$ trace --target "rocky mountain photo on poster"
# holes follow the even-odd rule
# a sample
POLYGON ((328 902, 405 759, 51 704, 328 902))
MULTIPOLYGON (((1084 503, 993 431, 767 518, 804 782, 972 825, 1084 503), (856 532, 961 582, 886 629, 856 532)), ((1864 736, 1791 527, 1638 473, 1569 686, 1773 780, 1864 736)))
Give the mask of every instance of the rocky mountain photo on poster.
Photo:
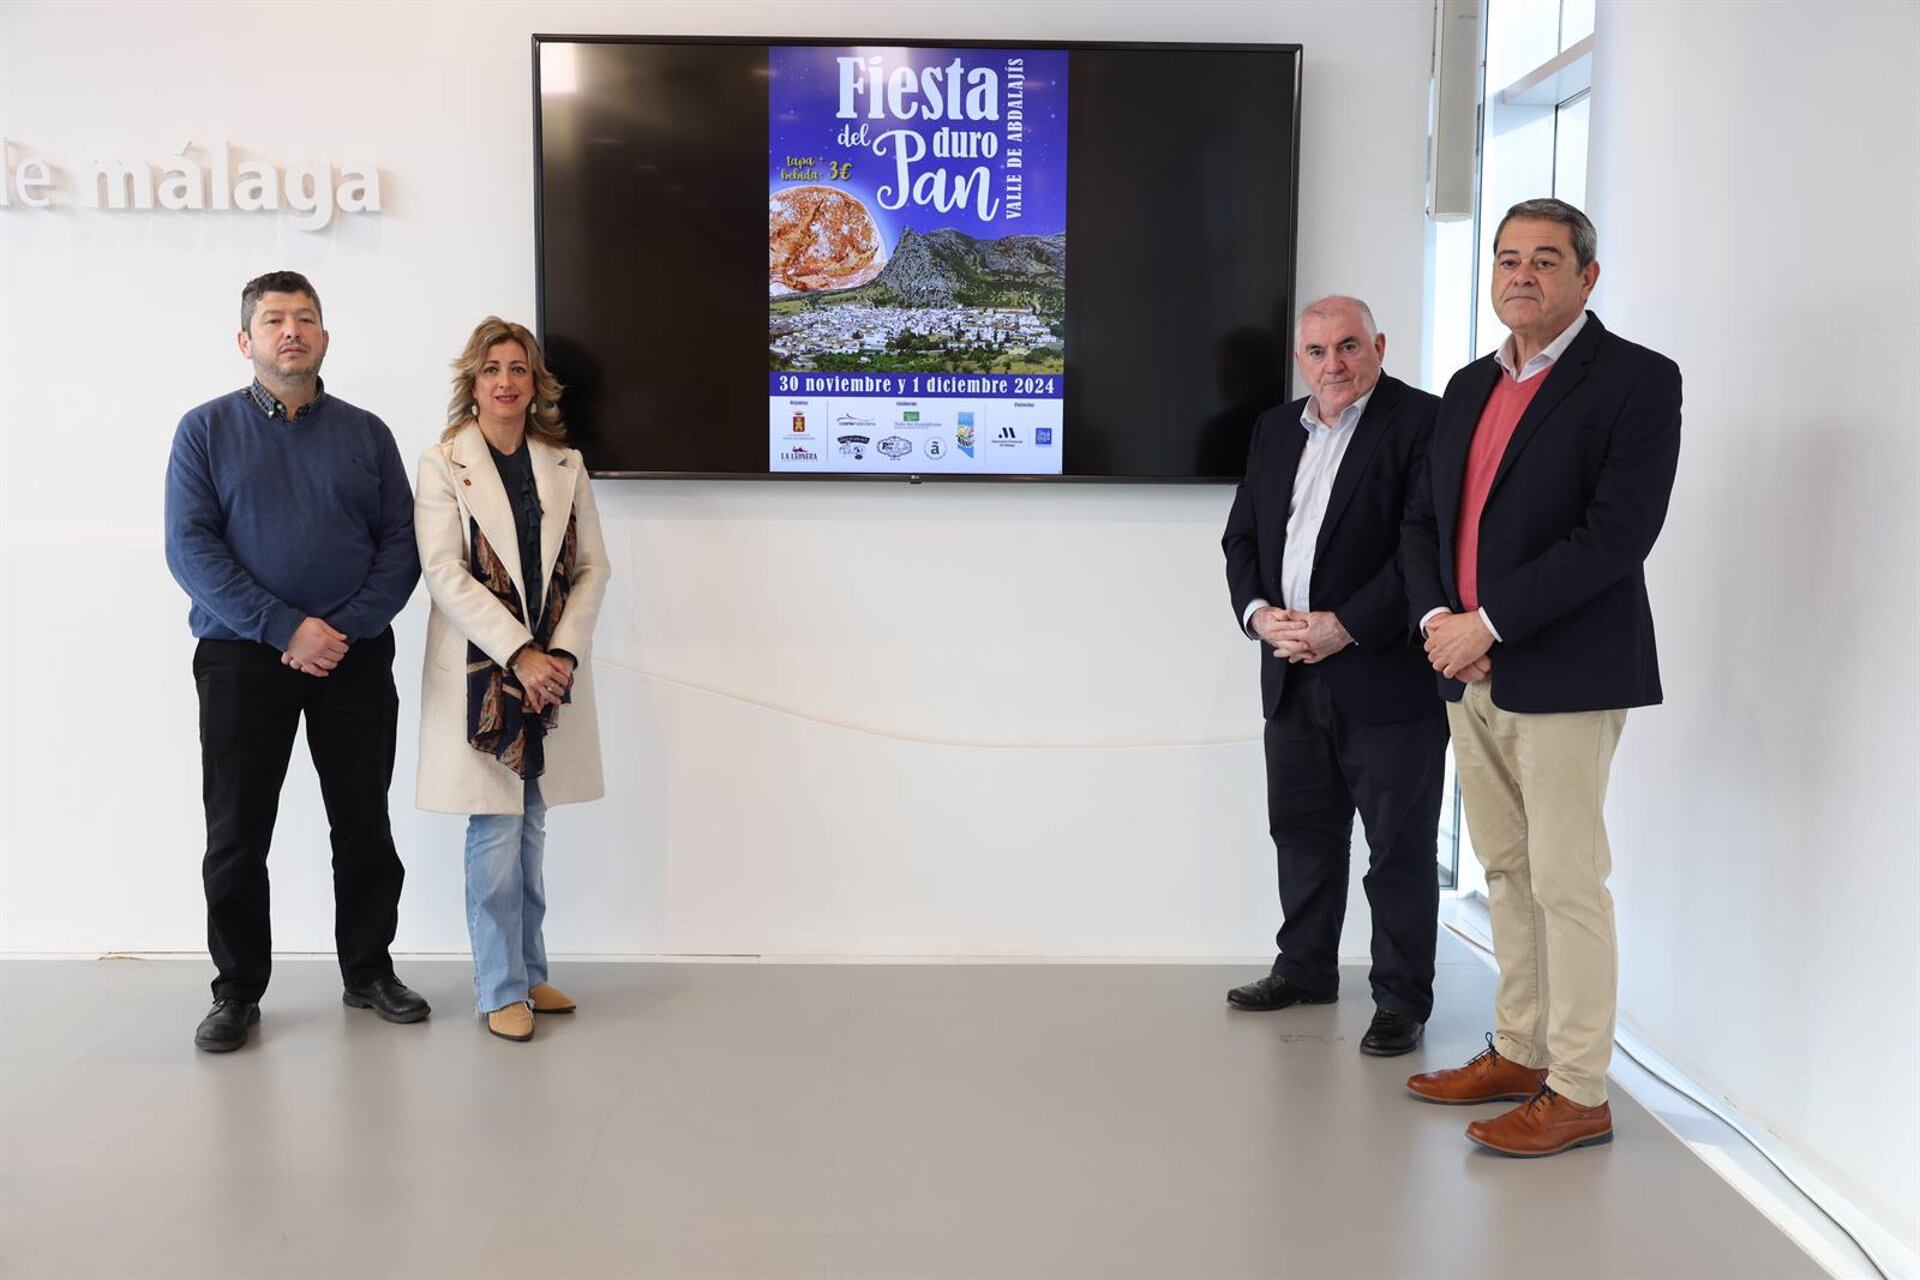
POLYGON ((848 289, 774 303, 770 334, 773 368, 801 370, 826 367, 962 369, 1018 359, 1026 372, 1064 371, 1065 235, 1016 235, 986 241, 949 228, 923 234, 904 229, 885 266, 871 282, 848 289), (822 353, 836 353, 840 358, 820 359, 822 353))

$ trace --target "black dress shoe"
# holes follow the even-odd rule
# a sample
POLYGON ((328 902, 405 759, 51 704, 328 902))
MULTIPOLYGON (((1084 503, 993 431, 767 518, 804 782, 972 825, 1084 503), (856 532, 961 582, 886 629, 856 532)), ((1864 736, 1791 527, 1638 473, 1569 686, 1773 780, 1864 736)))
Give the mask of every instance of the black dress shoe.
POLYGON ((1310 992, 1276 975, 1270 974, 1253 982, 1233 988, 1227 993, 1227 1002, 1234 1008, 1252 1011, 1267 1011, 1283 1009, 1298 1004, 1329 1004, 1335 1002, 1337 995, 1310 992))
POLYGON ((343 1003, 351 1007, 373 1009, 381 1019, 394 1023, 413 1023, 427 1018, 431 1007, 423 997, 392 976, 383 976, 359 986, 347 987, 343 993, 343 1003))
POLYGON ((258 1003, 226 998, 216 999, 195 1030, 194 1042, 197 1048, 209 1052, 229 1052, 242 1047, 260 1018, 258 1003))
POLYGON ((1359 1045, 1361 1053, 1373 1056, 1395 1056, 1411 1052, 1419 1043, 1424 1033, 1424 1024, 1394 1012, 1382 1009, 1377 1011, 1359 1045))

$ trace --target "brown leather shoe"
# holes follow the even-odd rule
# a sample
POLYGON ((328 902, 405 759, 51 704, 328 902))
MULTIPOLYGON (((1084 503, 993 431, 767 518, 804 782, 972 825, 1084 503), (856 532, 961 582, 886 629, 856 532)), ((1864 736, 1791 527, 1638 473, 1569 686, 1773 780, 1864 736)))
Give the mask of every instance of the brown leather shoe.
POLYGON ((1609 1106, 1604 1102, 1594 1107, 1580 1106, 1544 1086, 1530 1100, 1500 1116, 1468 1124, 1465 1135, 1478 1144, 1503 1155, 1519 1157, 1549 1156, 1574 1148, 1611 1143, 1613 1136, 1609 1106))
POLYGON ((486 1014, 487 1029, 492 1035, 509 1040, 524 1042, 532 1039, 534 1032, 534 1018, 532 1010, 523 1002, 515 1002, 486 1014))
POLYGON ((546 983, 540 983, 530 987, 529 996, 534 1012, 538 1014, 554 1014, 575 1012, 577 1006, 574 1001, 558 988, 546 983))
POLYGON ((1503 1100, 1528 1100, 1546 1085, 1547 1070, 1524 1067, 1501 1056, 1493 1046, 1493 1035, 1488 1033, 1486 1049, 1462 1066, 1413 1076, 1405 1083, 1409 1092, 1423 1100, 1448 1105, 1468 1105, 1503 1100))

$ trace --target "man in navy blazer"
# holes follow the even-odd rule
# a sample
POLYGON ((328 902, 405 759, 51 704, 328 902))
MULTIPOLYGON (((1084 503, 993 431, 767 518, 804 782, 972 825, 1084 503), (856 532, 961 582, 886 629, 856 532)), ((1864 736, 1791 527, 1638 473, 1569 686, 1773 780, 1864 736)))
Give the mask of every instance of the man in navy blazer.
POLYGON ((1371 987, 1377 1013, 1360 1049, 1383 1057, 1415 1048, 1431 1010, 1438 898, 1435 856, 1447 730, 1439 698, 1407 612, 1398 548, 1408 493, 1422 477, 1437 399, 1381 372, 1386 340, 1363 301, 1332 296, 1309 305, 1300 317, 1294 360, 1312 394, 1264 413, 1254 424, 1245 476, 1235 496, 1223 541, 1234 617, 1249 638, 1260 642, 1269 813, 1284 917, 1272 972, 1227 994, 1236 1009, 1268 1010, 1333 1001, 1338 991, 1338 945, 1347 896, 1349 853, 1356 809, 1369 839, 1369 869, 1363 881, 1373 916, 1371 987))
POLYGON ((1605 1082, 1613 1037, 1617 959, 1603 806, 1610 763, 1629 707, 1657 704, 1662 696, 1643 566, 1664 521, 1679 458, 1681 378, 1673 361, 1610 333, 1584 306, 1599 275, 1596 232, 1584 213, 1561 201, 1544 198, 1513 206, 1496 232, 1491 288, 1495 309, 1511 332, 1499 350, 1456 373, 1446 391, 1433 438, 1427 479, 1410 506, 1402 550, 1412 613, 1446 699, 1469 832, 1486 874, 1499 977, 1490 1047, 1463 1067, 1414 1077, 1407 1085, 1416 1096, 1453 1105, 1510 1098, 1523 1105, 1467 1128, 1473 1141, 1507 1155, 1544 1155, 1612 1140, 1605 1082))

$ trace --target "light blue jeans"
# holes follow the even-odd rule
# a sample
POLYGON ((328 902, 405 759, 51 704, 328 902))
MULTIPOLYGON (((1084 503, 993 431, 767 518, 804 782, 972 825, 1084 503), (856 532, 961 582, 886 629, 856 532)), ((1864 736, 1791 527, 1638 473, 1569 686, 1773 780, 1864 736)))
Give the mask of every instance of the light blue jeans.
POLYGON ((547 981, 547 960, 542 933, 545 910, 543 863, 546 806, 536 780, 525 782, 523 814, 470 814, 465 849, 467 919, 475 966, 476 1011, 483 1014, 527 999, 530 987, 547 981))

